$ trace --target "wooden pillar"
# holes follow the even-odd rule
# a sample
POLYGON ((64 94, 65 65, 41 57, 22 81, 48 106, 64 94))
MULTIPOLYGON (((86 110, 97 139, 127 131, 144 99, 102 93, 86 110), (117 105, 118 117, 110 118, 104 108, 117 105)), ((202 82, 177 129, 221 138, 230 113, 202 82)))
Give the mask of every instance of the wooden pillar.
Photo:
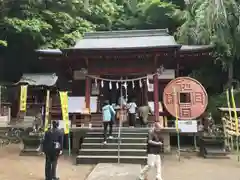
POLYGON ((91 83, 90 78, 88 77, 86 77, 85 82, 85 108, 89 109, 90 111, 90 91, 91 87, 90 89, 91 83))
POLYGON ((180 75, 180 67, 179 63, 177 63, 176 72, 176 77, 179 77, 180 75))
POLYGON ((154 84, 154 108, 155 122, 159 121, 159 98, 158 83, 158 74, 155 74, 153 78, 154 84))
POLYGON ((144 86, 143 90, 143 94, 142 105, 148 105, 148 90, 147 83, 148 82, 144 81, 144 85, 143 88, 144 86))
POLYGON ((83 124, 82 122, 82 126, 84 126, 84 123, 89 123, 88 124, 90 129, 92 126, 91 121, 91 117, 90 102, 90 97, 91 85, 91 81, 89 77, 86 77, 85 84, 85 104, 86 112, 85 112, 86 114, 84 116, 84 122, 83 124))

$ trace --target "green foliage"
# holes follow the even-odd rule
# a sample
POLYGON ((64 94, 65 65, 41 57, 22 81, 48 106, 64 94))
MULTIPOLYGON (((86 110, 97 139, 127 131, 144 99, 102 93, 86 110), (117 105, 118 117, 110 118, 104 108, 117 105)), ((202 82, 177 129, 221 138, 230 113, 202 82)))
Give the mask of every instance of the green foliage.
POLYGON ((180 42, 192 44, 209 44, 211 43, 216 45, 217 57, 224 63, 228 63, 228 61, 232 61, 239 58, 239 51, 237 51, 237 48, 240 44, 240 22, 239 18, 240 14, 240 5, 234 0, 225 1, 221 0, 214 0, 216 1, 208 0, 193 0, 186 10, 177 14, 177 16, 180 16, 184 22, 176 34, 180 42))
MULTIPOLYGON (((208 111, 211 112, 215 120, 220 119, 220 115, 221 115, 217 108, 222 107, 226 107, 226 108, 228 107, 227 100, 226 92, 222 92, 224 93, 214 95, 209 98, 208 111)), ((240 107, 240 90, 234 90, 234 95, 236 106, 236 107, 240 107)), ((231 107, 233 107, 231 97, 231 93, 229 92, 230 97, 229 98, 231 107)))
MULTIPOLYGON (((229 87, 233 85, 233 83, 238 82, 235 78, 235 74, 238 70, 233 70, 238 66, 234 66, 239 58, 240 53, 239 49, 240 41, 240 3, 236 0, 230 0, 226 1, 222 0, 191 0, 184 11, 176 11, 173 17, 183 24, 178 28, 176 35, 180 43, 191 44, 215 44, 215 54, 216 60, 220 60, 223 70, 228 70, 227 75, 224 71, 220 74, 227 76, 226 81, 221 78, 217 79, 216 72, 217 66, 213 67, 201 67, 199 71, 196 73, 200 78, 206 87, 214 87, 218 86, 223 82, 227 84, 226 86, 229 87)), ((210 111, 216 112, 216 106, 222 103, 225 95, 217 95, 210 98, 210 111)))
POLYGON ((3 5, 6 10, 7 17, 2 17, 3 21, 2 21, 0 29, 0 33, 4 35, 6 40, 12 42, 12 39, 16 38, 16 36, 20 37, 20 41, 19 45, 21 45, 21 41, 31 41, 28 43, 33 45, 32 49, 33 48, 45 47, 52 48, 61 48, 68 47, 74 44, 76 40, 81 37, 83 33, 93 30, 95 27, 92 23, 78 16, 75 9, 79 8, 79 4, 75 1, 27 1, 23 0, 16 2, 16 4, 9 3, 3 5))
POLYGON ((71 46, 86 32, 98 30, 133 29, 166 28, 172 29, 175 25, 171 15, 176 9, 176 5, 164 1, 150 0, 119 1, 111 0, 93 0, 88 2, 79 0, 60 0, 56 1, 50 0, 42 1, 44 0, 12 0, 7 2, 3 1, 0 5, 1 9, 4 9, 0 17, 2 20, 0 26, 0 35, 10 43, 14 42, 14 38, 18 37, 19 44, 22 48, 22 41, 29 41, 33 49, 42 47, 47 48, 63 48, 71 46))
POLYGON ((0 40, 0 48, 2 46, 7 47, 7 42, 2 40, 0 40))
POLYGON ((116 21, 114 26, 118 29, 162 29, 167 28, 171 30, 169 31, 173 31, 175 30, 177 25, 176 24, 175 20, 172 18, 172 14, 176 11, 177 6, 171 3, 165 2, 166 1, 152 0, 143 0, 137 2, 137 5, 135 1, 130 1, 130 4, 128 1, 124 4, 124 8, 122 13, 119 19, 116 21))
POLYGON ((227 79, 228 78, 224 78, 224 75, 221 69, 221 66, 213 65, 214 64, 209 64, 207 65, 202 67, 196 70, 192 70, 192 72, 188 75, 191 77, 197 80, 202 83, 202 84, 207 91, 209 95, 213 95, 214 94, 222 91, 222 85, 227 79), (221 78, 221 82, 220 80, 221 78), (214 82, 216 83, 213 83, 214 82))

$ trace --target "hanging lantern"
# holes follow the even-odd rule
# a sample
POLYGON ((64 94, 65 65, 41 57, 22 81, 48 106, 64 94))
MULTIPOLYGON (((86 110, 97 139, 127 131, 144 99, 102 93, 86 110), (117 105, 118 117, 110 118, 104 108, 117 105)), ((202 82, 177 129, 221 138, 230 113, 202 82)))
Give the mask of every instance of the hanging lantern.
POLYGON ((109 84, 109 88, 111 91, 112 87, 112 82, 110 80, 109 84))
POLYGON ((135 86, 134 81, 132 81, 132 87, 134 90, 135 86))
POLYGON ((104 83, 102 79, 101 84, 102 89, 104 87, 104 83))
POLYGON ((142 85, 142 82, 140 78, 139 82, 139 86, 141 89, 142 85))
POLYGON ((117 81, 116 84, 116 89, 119 89, 119 85, 117 81))
POLYGON ((97 79, 95 79, 95 85, 97 88, 98 84, 97 79))

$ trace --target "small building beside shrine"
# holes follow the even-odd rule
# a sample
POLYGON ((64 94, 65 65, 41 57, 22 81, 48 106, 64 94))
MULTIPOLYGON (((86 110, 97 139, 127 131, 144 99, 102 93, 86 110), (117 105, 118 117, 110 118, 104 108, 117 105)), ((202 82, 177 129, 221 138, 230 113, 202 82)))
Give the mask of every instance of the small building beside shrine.
MULTIPOLYGON (((167 29, 158 29, 156 30, 136 30, 97 32, 85 33, 82 39, 78 40, 74 47, 63 49, 48 49, 36 50, 39 59, 51 70, 58 75, 66 77, 71 85, 68 90, 71 97, 76 97, 73 106, 78 106, 79 111, 89 109, 91 114, 91 123, 93 127, 101 126, 101 107, 105 99, 108 100, 113 104, 117 103, 121 92, 121 86, 123 96, 129 100, 135 99, 138 106, 149 104, 155 114, 149 118, 149 122, 159 120, 159 111, 165 112, 164 106, 161 102, 163 101, 163 92, 165 87, 171 80, 181 76, 187 76, 193 69, 213 63, 211 54, 213 49, 212 45, 197 45, 191 46, 178 44, 173 36, 169 35, 167 29)), ((73 124, 80 126, 84 118, 81 115, 82 120, 78 120, 75 116, 73 124)))

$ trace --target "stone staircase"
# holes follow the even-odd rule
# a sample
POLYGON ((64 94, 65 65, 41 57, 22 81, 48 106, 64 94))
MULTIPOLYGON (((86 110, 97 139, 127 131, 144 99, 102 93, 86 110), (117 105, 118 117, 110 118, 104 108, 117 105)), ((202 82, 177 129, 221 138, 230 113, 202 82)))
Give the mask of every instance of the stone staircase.
MULTIPOLYGON (((108 143, 105 145, 101 142, 103 142, 102 128, 94 129, 88 132, 85 137, 82 144, 80 149, 79 154, 76 159, 76 164, 86 164, 109 163, 118 163, 118 129, 117 127, 113 129, 113 139, 108 139, 108 143)), ((144 164, 146 160, 146 140, 149 128, 133 128, 123 127, 121 130, 121 136, 120 151, 119 155, 121 163, 129 163, 144 164)))

